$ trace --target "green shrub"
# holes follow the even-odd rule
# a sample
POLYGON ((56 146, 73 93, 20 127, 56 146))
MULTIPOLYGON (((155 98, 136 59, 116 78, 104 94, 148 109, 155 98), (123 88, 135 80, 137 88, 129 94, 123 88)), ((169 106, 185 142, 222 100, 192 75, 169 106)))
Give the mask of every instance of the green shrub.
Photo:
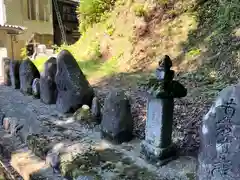
POLYGON ((195 48, 191 49, 187 54, 188 56, 195 57, 201 54, 201 49, 195 48))
POLYGON ((98 40, 94 40, 94 42, 93 40, 87 50, 87 59, 92 60, 97 60, 102 56, 100 48, 100 42, 98 40))
POLYGON ((143 4, 135 4, 133 8, 135 15, 141 17, 146 16, 147 12, 143 4))
POLYGON ((107 24, 106 31, 106 33, 110 36, 112 36, 115 30, 115 29, 114 25, 110 24, 107 24))
POLYGON ((79 16, 80 24, 80 32, 82 32, 86 31, 87 28, 93 24, 98 22, 101 21, 101 18, 104 13, 112 8, 115 2, 115 0, 82 0, 80 1, 80 5, 77 9, 77 12, 79 16))
POLYGON ((162 5, 164 5, 168 4, 169 0, 157 0, 158 3, 162 5))
POLYGON ((21 54, 20 55, 21 59, 26 59, 27 57, 27 51, 26 47, 22 48, 21 49, 21 54))

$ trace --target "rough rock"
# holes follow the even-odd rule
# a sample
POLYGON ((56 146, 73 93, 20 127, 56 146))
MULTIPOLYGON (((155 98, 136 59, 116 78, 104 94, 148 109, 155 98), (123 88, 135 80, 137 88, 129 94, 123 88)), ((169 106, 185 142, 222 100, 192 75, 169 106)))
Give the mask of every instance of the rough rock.
POLYGON ((8 58, 3 58, 3 62, 4 74, 4 85, 9 86, 11 86, 10 71, 10 61, 12 61, 8 58))
POLYGON ((132 139, 133 124, 133 120, 131 112, 131 108, 130 103, 128 98, 123 91, 112 91, 106 98, 104 104, 103 112, 103 116, 101 124, 101 129, 102 135, 103 137, 111 140, 117 143, 121 143, 125 141, 128 141, 132 139))
POLYGON ((40 81, 40 97, 43 103, 48 104, 55 104, 56 102, 57 94, 57 90, 55 81, 55 77, 57 69, 56 58, 52 57, 46 61, 44 65, 44 70, 41 74, 40 81))
POLYGON ((203 117, 203 121, 201 130, 200 134, 201 140, 201 146, 199 156, 199 163, 198 176, 199 180, 231 180, 240 179, 240 150, 239 152, 240 144, 240 97, 239 93, 240 89, 240 83, 226 88, 220 92, 219 96, 216 99, 208 113, 203 117))
POLYGON ((77 62, 71 54, 71 53, 65 50, 64 50, 59 53, 59 54, 57 58, 57 71, 55 79, 57 86, 58 93, 56 105, 58 110, 59 111, 63 113, 71 112, 76 110, 80 107, 85 104, 89 106, 91 106, 92 101, 94 94, 93 90, 82 71, 81 70, 78 66, 77 62))
POLYGON ((24 94, 32 94, 32 84, 34 79, 36 78, 40 78, 40 75, 38 70, 30 59, 23 60, 20 66, 19 72, 20 76, 20 91, 24 94))
POLYGON ((19 71, 20 65, 21 62, 18 60, 11 60, 10 65, 10 74, 11 84, 14 88, 15 89, 19 89, 20 87, 19 71))
POLYGON ((35 78, 33 81, 32 86, 32 93, 35 98, 40 98, 40 79, 39 78, 35 78))
POLYGON ((92 105, 91 110, 92 117, 95 122, 100 123, 101 121, 101 106, 99 101, 97 97, 94 97, 92 101, 92 105))
POLYGON ((52 168, 54 172, 59 172, 60 170, 60 159, 59 152, 48 152, 46 158, 46 163, 52 168))

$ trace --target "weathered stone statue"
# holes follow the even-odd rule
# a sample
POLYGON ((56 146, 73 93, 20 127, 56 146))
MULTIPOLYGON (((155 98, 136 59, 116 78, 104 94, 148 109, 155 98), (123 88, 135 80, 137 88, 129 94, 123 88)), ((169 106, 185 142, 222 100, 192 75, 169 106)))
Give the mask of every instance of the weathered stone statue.
POLYGON ((55 78, 55 80, 58 92, 56 104, 57 110, 63 113, 73 112, 75 111, 83 105, 85 104, 89 106, 91 106, 92 100, 94 96, 94 92, 93 89, 87 80, 85 76, 79 67, 75 59, 69 51, 65 50, 64 50, 59 53, 59 54, 57 58, 57 70, 55 78))
POLYGON ((170 57, 166 55, 163 60, 159 62, 159 66, 156 71, 156 75, 157 79, 153 81, 155 82, 150 89, 150 92, 152 96, 148 101, 147 113, 146 132, 145 140, 141 143, 141 152, 151 161, 159 161, 163 163, 176 155, 176 149, 172 141, 172 130, 173 118, 174 102, 174 98, 178 98, 183 97, 187 95, 187 90, 178 82, 173 80, 175 71, 171 70, 172 64, 170 57))
POLYGON ((39 78, 35 78, 33 81, 32 86, 32 93, 33 97, 39 99, 40 97, 40 79, 39 78))
POLYGON ((103 112, 101 124, 101 133, 102 137, 111 141, 118 144, 129 141, 133 138, 133 120, 131 112, 131 107, 129 99, 123 90, 114 90, 109 93, 104 102, 103 112))
POLYGON ((24 94, 32 94, 32 84, 34 79, 36 78, 40 78, 40 75, 38 70, 31 60, 29 59, 25 59, 27 60, 23 60, 21 64, 19 69, 20 83, 20 91, 24 94))
POLYGON ((41 74, 40 81, 40 97, 42 102, 46 104, 54 104, 56 103, 57 95, 57 89, 55 81, 55 77, 57 69, 57 67, 56 58, 52 57, 51 56, 44 64, 44 70, 41 74))
POLYGON ((101 110, 101 106, 97 97, 94 97, 92 101, 91 113, 92 115, 93 120, 98 123, 101 123, 101 116, 102 118, 101 110))
POLYGON ((20 87, 19 71, 19 69, 21 62, 18 60, 11 60, 10 65, 10 73, 11 83, 14 89, 19 89, 20 87))
POLYGON ((10 70, 10 61, 12 61, 8 58, 3 58, 3 62, 4 72, 4 85, 9 86, 11 86, 10 70))

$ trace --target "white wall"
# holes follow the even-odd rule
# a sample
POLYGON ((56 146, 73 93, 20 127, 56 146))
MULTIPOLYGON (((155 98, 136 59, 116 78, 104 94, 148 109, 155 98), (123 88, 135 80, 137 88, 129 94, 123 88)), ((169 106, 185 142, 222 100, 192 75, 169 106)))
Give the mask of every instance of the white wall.
POLYGON ((0 25, 2 25, 6 23, 6 12, 4 0, 0 0, 0 25))

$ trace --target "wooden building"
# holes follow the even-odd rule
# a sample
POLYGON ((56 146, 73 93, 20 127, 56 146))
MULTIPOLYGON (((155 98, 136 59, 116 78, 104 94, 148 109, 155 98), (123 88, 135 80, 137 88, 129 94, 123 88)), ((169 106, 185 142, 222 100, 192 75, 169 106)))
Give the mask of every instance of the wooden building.
MULTIPOLYGON (((79 4, 79 1, 77 0, 57 0, 59 8, 59 9, 63 23, 68 44, 72 44, 76 42, 79 38, 80 37, 79 28, 78 17, 77 19, 76 9, 79 4)), ((54 6, 52 6, 53 8, 53 20, 54 40, 54 44, 59 45, 60 45, 63 43, 61 33, 54 6)))

